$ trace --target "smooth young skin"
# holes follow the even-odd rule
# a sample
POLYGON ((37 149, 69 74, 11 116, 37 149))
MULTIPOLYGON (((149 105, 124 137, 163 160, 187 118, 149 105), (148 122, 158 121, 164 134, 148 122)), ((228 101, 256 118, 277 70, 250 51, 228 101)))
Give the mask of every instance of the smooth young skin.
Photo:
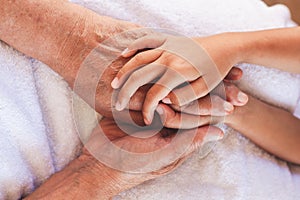
MULTIPOLYGON (((300 164, 300 158, 299 154, 300 148, 300 120, 287 111, 269 105, 253 97, 249 96, 249 101, 245 106, 239 107, 235 107, 234 112, 224 118, 220 117, 213 117, 210 119, 210 123, 215 123, 222 122, 235 129, 267 151, 287 161, 300 164)), ((169 106, 165 104, 159 104, 157 111, 158 111, 165 126, 175 128, 181 127, 183 122, 187 127, 191 128, 198 125, 203 120, 201 116, 187 117, 185 113, 176 112, 169 106), (184 119, 188 118, 188 120, 184 119)), ((185 109, 184 112, 190 112, 189 109, 185 109)))
POLYGON ((143 107, 143 113, 146 124, 150 124, 155 110, 158 104, 161 100, 165 103, 181 106, 189 103, 206 95, 223 79, 233 66, 238 63, 245 62, 273 67, 294 73, 300 73, 300 27, 241 33, 227 33, 201 38, 193 38, 194 42, 189 39, 165 34, 154 34, 140 38, 133 42, 122 54, 125 57, 129 57, 135 54, 139 50, 147 48, 154 48, 137 54, 127 63, 123 67, 116 76, 112 82, 112 87, 116 89, 122 87, 118 98, 118 109, 122 110, 128 102, 130 98, 139 87, 155 79, 159 78, 158 82, 148 91, 143 107), (190 85, 177 89, 173 88, 185 82, 190 82, 190 85), (148 74, 146 78, 140 74, 148 74), (198 58, 197 62, 192 58, 198 58), (203 53, 203 49, 207 54, 203 53))

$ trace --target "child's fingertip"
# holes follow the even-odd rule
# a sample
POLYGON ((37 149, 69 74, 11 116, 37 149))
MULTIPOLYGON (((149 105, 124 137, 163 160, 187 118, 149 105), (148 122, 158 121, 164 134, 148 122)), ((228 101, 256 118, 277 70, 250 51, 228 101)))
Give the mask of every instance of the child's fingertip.
POLYGON ((159 105, 156 109, 156 111, 160 116, 164 114, 164 111, 162 107, 160 106, 159 105))
POLYGON ((122 110, 120 102, 116 102, 115 108, 117 111, 121 111, 122 110))
POLYGON ((144 121, 146 125, 150 125, 152 122, 154 113, 154 109, 152 113, 152 111, 148 113, 144 113, 144 121))
POLYGON ((171 98, 164 98, 162 101, 163 103, 168 104, 172 104, 171 100, 169 99, 171 98))
POLYGON ((116 76, 111 83, 111 87, 115 89, 118 89, 119 87, 119 80, 116 76))
POLYGON ((230 103, 229 102, 225 102, 223 106, 224 110, 229 113, 230 113, 234 110, 234 106, 230 103))
POLYGON ((147 125, 150 125, 151 123, 148 118, 145 117, 144 119, 144 123, 147 125))
POLYGON ((247 103, 248 101, 248 97, 245 93, 241 92, 239 92, 237 97, 239 102, 243 103, 247 103))
POLYGON ((127 48, 124 50, 123 51, 121 54, 123 56, 125 56, 129 51, 129 49, 127 48))
POLYGON ((115 105, 115 109, 118 111, 121 111, 125 109, 127 105, 126 101, 122 100, 124 101, 120 100, 122 101, 118 100, 115 105))

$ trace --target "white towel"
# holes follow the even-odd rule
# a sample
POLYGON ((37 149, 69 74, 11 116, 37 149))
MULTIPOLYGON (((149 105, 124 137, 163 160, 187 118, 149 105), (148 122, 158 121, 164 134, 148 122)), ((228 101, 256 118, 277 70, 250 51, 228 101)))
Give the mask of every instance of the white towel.
POLYGON ((0 199, 18 199, 22 196, 31 192, 51 175, 55 172, 60 170, 76 156, 81 148, 76 127, 83 133, 90 133, 96 122, 95 113, 81 100, 78 101, 78 106, 75 110, 79 116, 85 116, 80 118, 82 123, 75 127, 73 119, 70 89, 62 78, 49 69, 49 67, 39 62, 24 56, 1 42, 0 43, 0 143, 0 199))
MULTIPOLYGON (((197 153, 177 170, 167 176, 148 182, 128 191, 122 193, 115 199, 203 199, 207 200, 214 199, 243 200, 272 199, 300 199, 300 171, 298 167, 289 165, 285 162, 278 159, 261 149, 235 131, 229 128, 225 128, 228 135, 223 141, 219 142, 211 154, 204 159, 199 159, 197 153)), ((262 2, 258 0, 190 0, 182 1, 172 0, 156 2, 152 0, 144 0, 128 1, 122 0, 116 1, 104 0, 100 2, 91 0, 73 0, 78 3, 105 15, 131 21, 145 26, 159 28, 167 28, 189 36, 198 36, 230 31, 245 31, 294 26, 295 24, 290 18, 289 10, 284 5, 277 5, 269 8, 262 2)), ((246 65, 241 65, 245 73, 243 79, 240 83, 240 87, 246 91, 274 105, 279 106, 293 112, 299 95, 300 81, 298 76, 272 69, 244 64, 246 65)))
MULTIPOLYGON (((22 195, 27 194, 53 173, 63 168, 69 161, 75 157, 80 147, 72 117, 71 96, 70 90, 60 76, 54 73, 41 63, 26 57, 0 42, 0 129, 1 133, 0 142, 0 199, 18 199, 22 195)), ((227 128, 228 136, 224 141, 219 143, 212 153, 205 159, 199 161, 197 154, 172 174, 144 184, 119 195, 123 199, 270 199, 294 199, 292 195, 299 197, 299 193, 295 188, 300 186, 299 168, 288 169, 287 163, 277 159, 260 149, 233 130, 227 128)), ((190 36, 198 36, 227 31, 241 31, 262 29, 276 27, 285 27, 293 24, 290 19, 288 10, 282 6, 268 8, 258 0, 218 0, 162 1, 158 3, 150 0, 128 1, 123 0, 117 1, 104 0, 100 1, 75 0, 74 1, 92 9, 99 13, 134 22, 146 26, 171 29, 190 36)), ((299 79, 295 76, 290 74, 258 67, 252 68, 245 66, 245 76, 240 85, 245 88, 270 102, 292 110, 298 94, 295 93, 299 79), (276 82, 271 77, 286 82, 285 86, 276 82), (256 80, 251 89, 246 81, 256 80), (268 75, 269 79, 258 81, 264 74, 268 75), (282 93, 276 92, 273 87, 278 88, 282 93), (285 98, 286 93, 291 96, 285 98)), ((76 112, 84 119, 79 129, 89 133, 95 124, 95 117, 93 111, 83 103, 76 112)))

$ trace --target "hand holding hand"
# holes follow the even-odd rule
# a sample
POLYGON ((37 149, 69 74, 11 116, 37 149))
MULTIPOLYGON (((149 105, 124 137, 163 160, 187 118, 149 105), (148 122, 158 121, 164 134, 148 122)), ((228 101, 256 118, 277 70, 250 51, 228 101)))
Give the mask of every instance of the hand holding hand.
POLYGON ((231 59, 227 59, 228 63, 221 67, 217 66, 208 53, 201 45, 202 44, 189 38, 174 36, 163 34, 153 34, 138 39, 131 44, 123 53, 123 57, 129 57, 135 54, 138 50, 142 50, 148 48, 156 48, 139 53, 130 60, 118 73, 112 83, 112 87, 116 89, 121 87, 118 97, 118 101, 116 105, 116 110, 123 110, 126 106, 130 98, 140 86, 144 85, 154 80, 159 80, 151 88, 148 92, 143 107, 143 112, 145 123, 151 124, 154 112, 158 104, 161 100, 165 103, 172 103, 181 106, 189 103, 206 95, 219 84, 227 74, 234 63, 231 59), (188 82, 188 85, 183 85, 188 82))

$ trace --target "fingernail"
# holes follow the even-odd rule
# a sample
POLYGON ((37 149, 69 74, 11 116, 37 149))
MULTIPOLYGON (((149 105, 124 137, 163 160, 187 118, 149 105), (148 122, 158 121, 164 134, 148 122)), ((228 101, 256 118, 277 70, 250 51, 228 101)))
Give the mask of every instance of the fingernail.
POLYGON ((218 134, 208 133, 210 134, 206 135, 205 140, 205 142, 209 142, 216 141, 223 139, 224 135, 222 134, 223 135, 219 134, 218 134))
POLYGON ((122 110, 121 105, 121 103, 120 102, 116 102, 115 108, 117 111, 121 111, 122 110))
POLYGON ((127 47, 121 54, 122 56, 126 55, 129 51, 129 49, 127 47))
POLYGON ((145 117, 144 121, 146 125, 150 125, 152 122, 152 117, 154 114, 154 109, 153 112, 147 113, 145 116, 145 117))
POLYGON ((172 104, 171 100, 168 98, 164 98, 162 101, 163 103, 168 104, 172 104))
POLYGON ((115 77, 111 83, 112 88, 117 89, 119 85, 119 81, 117 77, 115 77))
POLYGON ((146 125, 150 125, 151 124, 151 120, 150 122, 147 116, 145 119, 144 117, 144 122, 146 125))
POLYGON ((225 111, 229 112, 233 111, 234 107, 233 105, 227 102, 225 102, 223 106, 225 111))
POLYGON ((164 113, 163 109, 159 106, 156 108, 156 112, 160 115, 163 115, 164 113))
POLYGON ((242 103, 244 103, 248 101, 248 97, 245 93, 241 92, 239 92, 237 98, 238 98, 238 102, 239 101, 242 103))

